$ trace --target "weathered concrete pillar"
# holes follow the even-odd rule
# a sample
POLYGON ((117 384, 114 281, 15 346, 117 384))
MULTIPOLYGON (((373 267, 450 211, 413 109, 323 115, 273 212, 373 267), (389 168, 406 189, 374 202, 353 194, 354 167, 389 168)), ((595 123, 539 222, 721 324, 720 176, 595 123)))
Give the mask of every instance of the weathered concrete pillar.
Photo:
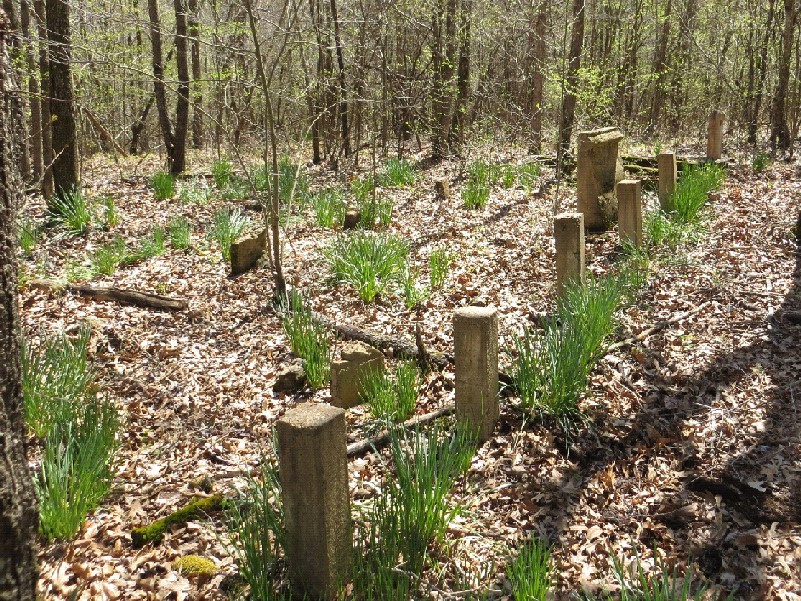
POLYGON ((362 403, 362 394, 364 390, 364 380, 371 372, 384 371, 384 358, 382 352, 360 341, 351 341, 343 343, 341 351, 341 359, 332 362, 330 372, 331 404, 337 407, 348 409, 362 403))
POLYGON ((707 156, 707 160, 714 161, 719 160, 722 156, 722 131, 725 114, 717 110, 713 110, 710 115, 708 125, 707 156))
POLYGON ((579 132, 578 139, 577 179, 578 191, 578 210, 585 215, 585 226, 589 232, 600 232, 605 230, 615 221, 617 209, 615 195, 617 182, 623 179, 623 167, 619 155, 619 142, 624 136, 616 126, 591 131, 579 132))
POLYGON ((658 197, 661 209, 666 213, 673 210, 671 196, 675 189, 677 178, 677 162, 675 153, 670 152, 668 153, 662 153, 657 156, 658 170, 658 197))
POLYGON ((454 320, 455 388, 455 400, 457 424, 478 430, 479 440, 483 441, 488 439, 500 414, 498 396, 499 390, 498 367, 498 324, 497 309, 493 307, 466 307, 457 309, 454 320))
POLYGON ((557 294, 561 295, 566 284, 571 281, 585 281, 585 247, 584 224, 584 213, 561 213, 554 218, 554 231, 556 251, 556 272, 557 294))
POLYGON ((351 522, 347 467, 347 454, 344 410, 330 405, 307 403, 288 411, 277 423, 281 483, 285 515, 287 564, 291 582, 299 591, 316 599, 331 599, 349 578, 352 562, 353 527, 351 522))
POLYGON ((629 243, 637 247, 642 246, 642 180, 624 180, 619 183, 617 188, 620 241, 629 243))

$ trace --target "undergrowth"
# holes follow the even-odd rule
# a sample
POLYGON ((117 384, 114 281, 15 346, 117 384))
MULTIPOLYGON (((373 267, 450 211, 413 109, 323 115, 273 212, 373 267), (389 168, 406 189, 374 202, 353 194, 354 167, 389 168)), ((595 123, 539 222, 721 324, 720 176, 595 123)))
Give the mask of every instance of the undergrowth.
POLYGON ((285 301, 281 318, 282 326, 289 340, 292 352, 304 360, 304 368, 308 382, 315 390, 327 386, 330 380, 331 351, 325 328, 314 320, 311 309, 305 305, 299 292, 291 291, 285 301))

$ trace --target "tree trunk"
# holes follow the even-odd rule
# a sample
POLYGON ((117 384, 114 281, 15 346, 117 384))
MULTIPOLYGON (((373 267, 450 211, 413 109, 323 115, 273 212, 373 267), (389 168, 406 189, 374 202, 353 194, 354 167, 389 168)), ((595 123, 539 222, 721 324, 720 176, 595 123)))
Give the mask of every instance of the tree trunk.
POLYGON ((191 41, 192 100, 192 144, 195 149, 201 149, 203 145, 203 88, 200 55, 200 39, 199 16, 197 0, 188 0, 188 31, 191 41))
POLYGON ((668 41, 670 33, 670 24, 672 8, 672 0, 667 0, 660 31, 654 58, 654 83, 652 92, 651 113, 649 128, 650 132, 654 132, 659 131, 666 91, 664 87, 667 64, 667 53, 668 41))
POLYGON ((186 143, 189 119, 189 74, 187 28, 187 7, 186 0, 174 0, 174 8, 176 20, 176 32, 175 43, 178 81, 176 115, 173 151, 170 161, 170 173, 177 176, 185 170, 186 162, 186 143))
POLYGON ((576 93, 578 74, 580 68, 585 24, 585 0, 574 0, 572 12, 573 18, 570 47, 568 57, 568 68, 566 77, 565 90, 562 103, 559 137, 559 151, 561 155, 568 151, 575 119, 576 93))
POLYGON ((785 151, 789 150, 792 143, 786 113, 786 99, 789 84, 791 57, 794 41, 793 35, 801 4, 801 0, 784 0, 784 23, 782 35, 781 53, 779 58, 777 84, 772 104, 771 117, 771 149, 785 151))
POLYGON ((71 49, 70 8, 67 0, 46 0, 46 20, 49 39, 50 115, 53 155, 52 173, 55 195, 61 195, 76 190, 80 187, 79 163, 73 89, 71 75, 71 49))
POLYGON ((31 125, 31 158, 32 180, 37 183, 41 181, 43 173, 42 135, 41 134, 42 126, 40 96, 39 79, 37 75, 37 62, 32 41, 31 22, 31 6, 28 0, 21 0, 21 25, 23 37, 27 41, 25 51, 28 74, 28 83, 29 105, 31 125))
POLYGON ((457 0, 440 0, 432 16, 433 42, 432 55, 433 75, 434 79, 432 89, 432 159, 442 159, 450 153, 449 136, 453 117, 455 92, 454 69, 457 62, 456 51, 456 26, 457 0))
POLYGON ((43 169, 42 187, 41 191, 44 198, 51 198, 54 194, 54 187, 52 169, 53 156, 50 111, 50 90, 49 57, 46 21, 46 10, 44 0, 34 0, 34 10, 37 22, 37 31, 39 42, 39 73, 41 78, 40 89, 41 87, 40 110, 42 125, 41 130, 43 169))
POLYGON ((345 157, 349 157, 351 153, 348 114, 348 99, 344 58, 344 52, 340 32, 340 28, 337 10, 336 0, 329 1, 335 43, 339 78, 339 91, 338 114, 341 131, 341 140, 343 152, 345 157))
POLYGON ((533 53, 532 60, 531 76, 532 82, 529 103, 529 109, 531 116, 531 135, 532 151, 540 154, 542 147, 543 110, 546 57, 547 59, 546 35, 548 0, 540 0, 538 7, 530 27, 531 48, 533 53))
POLYGON ((15 145, 13 116, 16 112, 15 104, 22 104, 13 82, 8 51, 10 40, 9 24, 4 11, 0 11, 0 122, 0 355, 3 359, 0 363, 0 542, 0 599, 11 601, 33 601, 36 597, 36 584, 38 573, 35 544, 38 520, 36 498, 24 448, 25 429, 19 356, 19 324, 17 294, 16 240, 14 234, 15 214, 22 186, 17 170, 19 165, 19 152, 15 145))
POLYGON ((450 149, 459 152, 464 144, 464 140, 467 117, 467 103, 470 91, 470 67, 471 45, 472 0, 462 0, 460 16, 458 62, 456 81, 457 95, 455 103, 452 127, 449 143, 450 149))
POLYGON ((748 132, 748 143, 756 146, 758 138, 759 116, 762 106, 768 61, 768 50, 771 32, 776 11, 776 0, 769 0, 768 16, 759 50, 759 56, 755 66, 753 64, 756 57, 750 56, 748 97, 750 101, 747 114, 748 132))
POLYGON ((160 127, 171 172, 173 171, 173 165, 174 147, 176 143, 167 105, 166 88, 164 77, 164 66, 160 19, 158 9, 158 0, 148 0, 148 6, 152 55, 152 65, 154 77, 154 95, 157 108, 160 127))

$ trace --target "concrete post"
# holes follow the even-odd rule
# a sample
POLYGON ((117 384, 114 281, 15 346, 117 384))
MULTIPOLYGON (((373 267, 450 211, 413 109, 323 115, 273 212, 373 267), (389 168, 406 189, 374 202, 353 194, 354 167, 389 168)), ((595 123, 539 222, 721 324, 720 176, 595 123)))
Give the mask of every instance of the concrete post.
POLYGON ((571 280, 585 282, 585 252, 584 215, 580 213, 563 213, 556 216, 554 220, 554 230, 556 250, 556 272, 557 294, 561 295, 566 284, 571 280))
POLYGON ((348 582, 352 563, 353 526, 351 522, 347 467, 347 453, 344 409, 322 404, 307 403, 288 411, 276 424, 279 447, 280 477, 285 515, 287 564, 291 582, 301 592, 315 599, 330 599, 348 582))
POLYGON ((710 115, 708 125, 707 156, 707 160, 714 161, 719 160, 722 155, 722 130, 725 114, 717 110, 713 110, 710 115))
POLYGON ((455 400, 457 424, 477 430, 479 441, 485 441, 490 437, 500 413, 498 396, 499 390, 498 367, 498 324, 497 309, 493 307, 465 307, 456 310, 454 322, 455 380, 455 400))
POLYGON ((585 215, 585 226, 589 232, 604 232, 616 218, 616 183, 623 179, 623 167, 619 155, 619 143, 623 136, 619 129, 614 127, 606 127, 598 130, 579 132, 578 141, 577 174, 578 198, 578 211, 585 215))
POLYGON ((619 234, 621 243, 626 241, 637 247, 642 246, 642 180, 623 180, 617 186, 619 225, 619 234))
POLYGON ((661 209, 666 213, 673 210, 671 196, 675 189, 677 178, 677 161, 675 153, 671 152, 669 153, 662 153, 657 156, 658 170, 658 197, 661 209))

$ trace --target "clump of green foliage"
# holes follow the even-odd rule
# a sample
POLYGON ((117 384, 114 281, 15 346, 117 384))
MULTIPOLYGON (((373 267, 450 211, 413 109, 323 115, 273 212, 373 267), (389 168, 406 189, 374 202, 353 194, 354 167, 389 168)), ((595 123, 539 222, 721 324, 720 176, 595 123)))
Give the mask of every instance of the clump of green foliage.
POLYGON ((398 280, 404 269, 409 251, 407 243, 397 236, 361 231, 356 231, 351 234, 339 236, 323 253, 337 281, 351 284, 365 302, 372 302, 378 295, 383 293, 398 280))
POLYGON ((103 226, 105 230, 109 230, 115 227, 119 224, 120 220, 119 214, 118 214, 113 196, 107 195, 102 199, 103 203, 103 226))
POLYGON ((696 223, 700 218, 701 212, 707 202, 709 192, 717 188, 722 184, 724 177, 724 170, 720 165, 713 163, 707 163, 699 167, 686 167, 681 176, 671 197, 671 205, 680 223, 696 223))
POLYGON ((17 221, 17 235, 20 246, 25 256, 30 256, 41 238, 41 231, 36 222, 27 216, 17 221))
POLYGON ((438 290, 443 288, 446 281, 452 258, 451 254, 445 249, 436 249, 431 254, 429 259, 430 269, 430 283, 432 290, 438 290))
POLYGON ((226 503, 226 523, 229 543, 226 549, 237 565, 239 572, 250 587, 250 599, 266 601, 288 600, 290 596, 288 591, 281 592, 278 588, 282 570, 282 557, 285 551, 285 522, 277 467, 270 459, 264 459, 259 477, 254 478, 248 475, 246 488, 234 499, 226 503))
POLYGON ((116 238, 112 241, 104 244, 95 251, 91 257, 92 271, 104 275, 112 275, 118 266, 125 261, 128 254, 124 240, 120 238, 116 238))
POLYGON ((575 282, 568 285, 557 303, 555 314, 545 321, 542 331, 528 330, 516 339, 516 359, 511 374, 525 410, 535 411, 555 418, 568 436, 575 422, 582 419, 579 401, 587 386, 589 376, 597 362, 605 352, 605 342, 614 329, 614 315, 623 297, 623 287, 619 278, 608 277, 598 280, 591 280, 586 284, 575 282))
POLYGON ((417 178, 416 166, 405 159, 390 158, 385 165, 380 180, 381 185, 385 187, 404 187, 413 184, 417 178))
POLYGON ((360 227, 368 229, 373 229, 377 224, 386 227, 391 223, 391 218, 394 207, 393 201, 389 198, 377 194, 373 194, 365 200, 359 203, 360 219, 360 227))
POLYGON ((476 160, 468 165, 467 170, 468 175, 466 184, 462 191, 462 199, 466 208, 471 209, 480 209, 485 207, 489 199, 491 186, 495 180, 496 175, 494 166, 482 160, 476 160))
POLYGON ((216 241, 220 248, 223 260, 230 261, 230 247, 234 243, 250 228, 251 222, 248 216, 244 214, 237 208, 233 210, 226 208, 221 208, 213 214, 212 225, 209 231, 209 237, 216 241))
POLYGON ((413 268, 408 263, 405 267, 404 274, 402 281, 404 303, 407 309, 411 310, 416 308, 429 298, 431 292, 424 286, 419 284, 419 274, 418 270, 413 268))
POLYGON ((151 185, 154 192, 154 196, 156 200, 167 200, 174 197, 176 193, 176 178, 171 174, 167 172, 157 172, 151 179, 151 185))
POLYGON ((459 429, 448 435, 437 426, 427 433, 419 429, 409 432, 397 427, 390 427, 390 446, 395 475, 384 480, 381 491, 367 508, 357 526, 357 545, 354 587, 361 599, 408 599, 414 597, 410 593, 425 564, 430 545, 442 544, 449 523, 461 509, 448 503, 448 495, 458 477, 469 468, 476 446, 475 439, 467 429, 459 429))
POLYGON ((311 308, 305 305, 300 294, 293 290, 288 296, 284 305, 281 318, 282 326, 289 340, 292 352, 304 360, 304 368, 308 382, 315 389, 322 388, 328 384, 330 379, 331 352, 326 329, 313 319, 311 308))
POLYGON ((401 422, 410 418, 413 414, 418 396, 419 371, 413 361, 403 361, 398 364, 393 378, 384 370, 370 370, 362 380, 362 398, 369 406, 372 416, 377 419, 401 422))
POLYGON ((373 176, 368 174, 361 177, 354 178, 350 183, 351 192, 360 204, 366 202, 369 198, 375 187, 375 182, 373 176))
POLYGON ((94 216, 87 199, 79 188, 68 192, 62 192, 48 201, 48 212, 51 220, 65 229, 67 233, 74 235, 81 235, 87 233, 91 228, 94 216))
POLYGON ((196 177, 188 181, 182 182, 179 195, 181 202, 201 205, 205 205, 209 202, 211 195, 211 191, 206 183, 204 179, 196 177))
POLYGON ((341 189, 328 187, 329 188, 323 188, 311 196, 311 204, 316 216, 316 221, 319 226, 329 228, 343 225, 347 208, 344 198, 344 193, 341 189))
POLYGON ((74 341, 63 335, 47 339, 38 351, 23 343, 21 354, 23 398, 27 425, 43 442, 41 466, 34 483, 39 502, 40 532, 46 540, 67 540, 77 532, 89 512, 98 506, 110 489, 113 472, 113 458, 118 448, 117 435, 121 422, 113 404, 98 397, 96 374, 87 359, 90 334, 88 328, 82 328, 74 341))
POLYGON ((233 175, 233 166, 226 156, 214 162, 212 165, 211 171, 215 186, 219 190, 223 190, 228 187, 233 175))
POLYGON ((182 216, 178 216, 173 218, 168 225, 168 230, 170 239, 170 243, 173 248, 177 250, 183 250, 188 249, 191 245, 191 229, 190 224, 187 218, 182 216))
POLYGON ((547 544, 539 539, 534 538, 525 543, 514 560, 507 568, 507 576, 510 582, 514 599, 522 601, 546 601, 550 590, 553 585, 553 564, 551 560, 551 554, 547 544))

